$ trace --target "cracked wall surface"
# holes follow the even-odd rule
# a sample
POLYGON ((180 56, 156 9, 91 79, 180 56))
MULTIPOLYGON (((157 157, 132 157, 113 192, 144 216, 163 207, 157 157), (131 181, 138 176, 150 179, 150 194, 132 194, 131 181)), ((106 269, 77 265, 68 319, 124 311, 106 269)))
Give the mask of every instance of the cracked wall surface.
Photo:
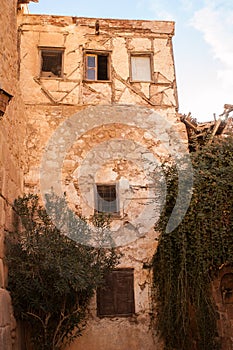
POLYGON ((119 267, 134 269, 135 314, 131 317, 97 318, 95 297, 90 305, 88 325, 83 335, 72 344, 68 349, 95 350, 99 349, 118 350, 161 349, 161 345, 150 329, 150 317, 152 310, 150 302, 151 286, 151 271, 143 267, 149 265, 157 245, 158 234, 154 230, 154 223, 157 219, 162 208, 165 191, 163 175, 160 170, 162 161, 171 161, 172 156, 187 151, 187 138, 185 128, 177 115, 178 105, 172 43, 174 32, 174 22, 102 19, 39 15, 20 15, 18 19, 21 51, 20 58, 20 77, 22 94, 26 106, 27 124, 25 143, 28 159, 24 179, 24 191, 42 194, 52 188, 60 195, 65 192, 73 212, 89 217, 93 215, 95 206, 94 187, 96 183, 117 183, 120 205, 118 216, 111 223, 112 236, 116 245, 123 255, 119 267), (60 77, 49 77, 41 76, 41 56, 40 51, 44 48, 63 49, 63 71, 60 77), (108 79, 99 81, 86 79, 85 53, 108 55, 108 79), (151 81, 133 81, 130 60, 132 55, 142 55, 150 57, 151 81))
POLYGON ((171 39, 174 33, 174 22, 158 22, 125 20, 99 20, 99 34, 95 35, 95 24, 97 19, 76 18, 53 16, 40 16, 30 15, 21 17, 19 28, 21 35, 21 62, 22 86, 25 102, 29 104, 51 104, 80 105, 118 103, 134 103, 147 106, 149 105, 160 109, 173 110, 178 108, 175 74, 171 39), (84 69, 84 50, 109 52, 111 61, 110 78, 107 82, 88 81, 83 77, 84 69), (48 79, 40 77, 40 57, 38 47, 64 47, 64 71, 62 79, 48 79), (130 81, 130 53, 152 53, 152 77, 151 82, 143 83, 130 81))

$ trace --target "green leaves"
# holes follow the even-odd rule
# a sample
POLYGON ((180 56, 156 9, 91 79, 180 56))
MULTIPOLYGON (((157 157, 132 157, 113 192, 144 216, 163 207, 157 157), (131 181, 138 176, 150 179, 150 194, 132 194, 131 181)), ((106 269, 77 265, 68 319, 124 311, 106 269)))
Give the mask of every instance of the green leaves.
POLYGON ((190 349, 209 350, 218 349, 218 342, 216 338, 216 312, 210 292, 210 282, 218 268, 225 263, 233 263, 233 153, 233 138, 219 139, 209 146, 204 147, 199 151, 192 154, 192 161, 194 169, 194 183, 193 194, 189 209, 181 224, 172 233, 166 233, 164 229, 168 220, 176 199, 177 187, 177 176, 174 168, 167 172, 168 193, 166 206, 158 226, 161 234, 157 251, 154 256, 153 264, 154 272, 154 287, 156 294, 158 321, 157 325, 161 334, 165 341, 166 349, 173 350, 183 350, 190 349))
MULTIPOLYGON (((117 262, 117 256, 113 250, 92 247, 80 244, 63 234, 55 227, 44 209, 40 206, 38 197, 34 195, 28 195, 15 200, 15 210, 18 218, 15 231, 7 235, 6 239, 7 253, 7 262, 9 269, 9 281, 8 288, 11 292, 16 318, 24 322, 30 334, 32 347, 36 350, 60 350, 73 339, 81 334, 85 323, 86 309, 96 288, 102 282, 102 277, 108 269, 112 268, 117 262)), ((69 226, 75 231, 83 232, 83 236, 88 237, 87 224, 83 220, 72 222, 72 214, 66 211, 65 216, 69 218, 69 226)), ((52 198, 57 202, 55 207, 58 211, 60 205, 65 204, 58 198, 52 198)), ((102 217, 98 228, 106 224, 102 217)))

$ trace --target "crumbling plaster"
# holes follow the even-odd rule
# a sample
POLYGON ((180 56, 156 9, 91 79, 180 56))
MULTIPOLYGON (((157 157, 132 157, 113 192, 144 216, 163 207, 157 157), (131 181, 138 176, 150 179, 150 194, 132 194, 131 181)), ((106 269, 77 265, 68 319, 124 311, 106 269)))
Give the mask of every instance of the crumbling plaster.
POLYGON ((120 215, 110 223, 115 242, 123 255, 119 267, 134 267, 135 316, 128 318, 115 317, 99 319, 96 315, 96 300, 93 299, 89 309, 89 319, 87 328, 82 337, 74 342, 69 349, 97 350, 101 348, 111 350, 132 350, 162 348, 150 329, 150 315, 151 271, 143 267, 149 265, 157 245, 157 234, 154 230, 154 224, 163 204, 164 189, 157 184, 164 178, 160 172, 157 180, 153 175, 163 161, 170 161, 169 149, 176 153, 187 151, 187 138, 185 128, 177 116, 178 105, 172 43, 171 39, 174 33, 174 22, 127 20, 99 19, 99 34, 95 33, 97 19, 40 15, 20 15, 18 20, 21 52, 20 60, 21 66, 20 72, 21 88, 26 106, 27 120, 27 129, 26 144, 28 160, 25 176, 24 191, 40 193, 42 188, 49 191, 51 184, 59 194, 66 192, 70 207, 76 212, 88 217, 94 214, 93 184, 100 182, 118 182, 121 200, 120 215), (110 52, 110 79, 106 81, 89 81, 84 78, 84 50, 110 52), (59 78, 45 78, 40 76, 40 47, 59 47, 64 49, 63 76, 59 78), (150 82, 132 82, 130 78, 130 53, 140 53, 152 54, 152 78, 150 82))
POLYGON ((174 32, 174 22, 159 22, 149 29, 146 27, 147 21, 100 20, 100 34, 95 36, 95 23, 97 19, 93 19, 47 16, 21 16, 19 29, 21 34, 21 71, 22 89, 24 93, 25 102, 42 104, 51 102, 55 104, 74 104, 85 105, 90 104, 129 103, 129 98, 133 103, 168 109, 168 108, 177 109, 178 105, 176 90, 174 65, 171 38, 174 32), (85 50, 106 51, 110 52, 111 65, 110 80, 106 82, 91 82, 83 79, 84 67, 83 55, 85 50), (48 79, 40 77, 40 57, 38 47, 49 46, 54 47, 61 47, 65 48, 64 61, 64 75, 62 79, 48 79), (151 83, 130 83, 130 73, 129 56, 134 52, 153 53, 153 71, 151 83))

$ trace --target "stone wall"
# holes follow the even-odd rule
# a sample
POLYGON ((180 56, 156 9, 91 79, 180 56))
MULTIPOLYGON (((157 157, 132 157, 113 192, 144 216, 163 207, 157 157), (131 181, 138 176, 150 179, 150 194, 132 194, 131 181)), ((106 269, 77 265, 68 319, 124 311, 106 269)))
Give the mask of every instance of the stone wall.
POLYGON ((0 54, 0 88, 13 96, 7 108, 5 113, 0 120, 0 310, 0 348, 6 350, 11 350, 15 335, 15 323, 13 319, 12 310, 9 293, 5 290, 7 283, 7 273, 3 258, 4 258, 4 237, 5 231, 11 230, 13 218, 12 205, 15 198, 23 193, 23 173, 25 157, 24 149, 25 131, 25 122, 24 107, 19 90, 19 61, 17 35, 17 0, 12 1, 4 0, 1 2, 0 23, 1 27, 0 36, 1 47, 0 54))
MULTIPOLYGON (((42 194, 48 193, 52 184, 54 192, 61 196, 65 192, 71 207, 75 213, 90 217, 94 212, 94 187, 96 183, 117 183, 120 200, 119 216, 111 222, 111 243, 118 247, 123 255, 120 262, 119 268, 134 268, 135 315, 131 318, 111 317, 100 319, 97 315, 96 301, 94 298, 89 308, 90 317, 86 333, 73 344, 72 350, 77 346, 81 349, 97 349, 106 347, 106 343, 111 336, 111 342, 108 346, 109 350, 143 349, 146 343, 146 349, 153 350, 156 342, 150 330, 151 298, 151 271, 143 267, 149 265, 156 248, 158 235, 154 230, 154 224, 158 219, 164 200, 164 180, 160 167, 161 163, 169 158, 169 149, 176 153, 184 151, 182 142, 178 143, 183 132, 176 134, 179 122, 172 118, 164 127, 164 117, 159 116, 150 109, 141 108, 141 106, 116 106, 111 105, 90 107, 80 111, 64 121, 51 136, 41 163, 40 182, 42 194), (62 179, 60 184, 60 175, 62 179)), ((81 236, 76 239, 81 241, 81 236)))
POLYGON ((212 284, 212 289, 214 300, 216 307, 216 312, 218 316, 217 325, 218 331, 218 335, 220 342, 222 350, 232 350, 233 346, 233 336, 232 338, 233 330, 233 268, 227 265, 222 267, 219 271, 218 275, 212 284))
POLYGON ((118 216, 111 222, 112 239, 123 255, 118 268, 134 268, 134 276, 135 314, 131 317, 97 317, 96 298, 90 305, 88 326, 83 336, 75 341, 70 349, 96 350, 101 348, 111 350, 134 350, 159 348, 159 343, 150 330, 150 312, 151 274, 150 269, 145 269, 149 264, 157 245, 157 234, 154 230, 154 223, 158 218, 164 199, 164 179, 161 169, 161 164, 187 152, 187 137, 185 127, 177 115, 178 105, 172 43, 174 32, 174 22, 95 19, 57 16, 23 15, 19 17, 21 57, 21 88, 27 112, 27 130, 26 145, 28 161, 25 171, 25 190, 44 195, 52 188, 59 197, 65 192, 70 206, 75 213, 91 217, 95 211, 95 203, 94 192, 96 183, 117 183, 117 189, 120 200, 118 216), (102 55, 108 58, 108 78, 89 80, 86 75, 86 56, 89 54, 93 56, 102 55), (133 56, 150 58, 150 65, 151 77, 142 81, 133 80, 131 57, 133 56), (47 49, 51 55, 59 51, 63 56, 61 73, 49 71, 42 64, 42 55, 47 49))
POLYGON ((85 105, 117 103, 124 104, 137 104, 166 110, 167 112, 177 110, 178 106, 174 65, 171 40, 174 33, 174 22, 119 20, 108 20, 102 19, 98 20, 100 30, 97 35, 95 29, 97 19, 77 18, 53 16, 26 15, 21 17, 19 21, 21 34, 22 88, 25 102, 29 104, 50 105, 85 105), (98 53, 105 52, 109 57, 109 78, 105 80, 91 81, 85 78, 84 74, 85 66, 85 52, 98 53), (64 50, 62 77, 41 76, 41 50, 47 47, 64 50), (151 68, 152 72, 151 81, 146 80, 145 82, 133 81, 131 75, 130 55, 134 54, 151 55, 151 68))
POLYGON ((186 131, 176 114, 178 107, 174 62, 172 48, 172 37, 174 33, 174 23, 162 21, 113 20, 99 19, 99 31, 97 35, 95 27, 98 19, 55 16, 25 15, 19 17, 20 44, 21 50, 21 87, 28 117, 27 126, 27 139, 26 144, 29 156, 28 170, 26 174, 26 188, 38 190, 39 169, 42 151, 56 128, 60 125, 69 117, 89 106, 98 105, 137 105, 154 110, 160 115, 166 117, 180 135, 180 140, 186 141, 186 131), (90 81, 85 78, 85 52, 107 52, 110 56, 109 80, 103 81, 90 81), (41 51, 44 47, 64 50, 62 77, 51 77, 41 76, 41 51), (141 53, 151 55, 152 74, 151 81, 139 82, 132 81, 130 70, 130 54, 141 53))

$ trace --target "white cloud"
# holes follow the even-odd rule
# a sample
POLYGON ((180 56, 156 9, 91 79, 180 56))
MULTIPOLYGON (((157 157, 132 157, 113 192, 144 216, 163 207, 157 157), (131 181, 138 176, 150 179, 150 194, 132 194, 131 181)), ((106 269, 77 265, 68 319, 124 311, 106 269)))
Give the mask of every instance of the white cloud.
POLYGON ((228 0, 222 1, 218 0, 214 2, 211 0, 207 0, 204 7, 194 13, 191 23, 194 28, 202 32, 204 39, 211 49, 215 58, 219 63, 218 77, 223 86, 233 89, 233 7, 232 0, 228 0))
POLYGON ((149 3, 149 9, 154 13, 155 17, 155 19, 162 20, 166 20, 171 21, 175 20, 175 18, 174 14, 170 11, 171 7, 170 5, 165 2, 167 1, 154 0, 150 0, 149 3), (167 10, 168 9, 170 10, 167 10))
POLYGON ((183 10, 187 11, 191 11, 193 8, 193 0, 180 0, 180 4, 183 10))

